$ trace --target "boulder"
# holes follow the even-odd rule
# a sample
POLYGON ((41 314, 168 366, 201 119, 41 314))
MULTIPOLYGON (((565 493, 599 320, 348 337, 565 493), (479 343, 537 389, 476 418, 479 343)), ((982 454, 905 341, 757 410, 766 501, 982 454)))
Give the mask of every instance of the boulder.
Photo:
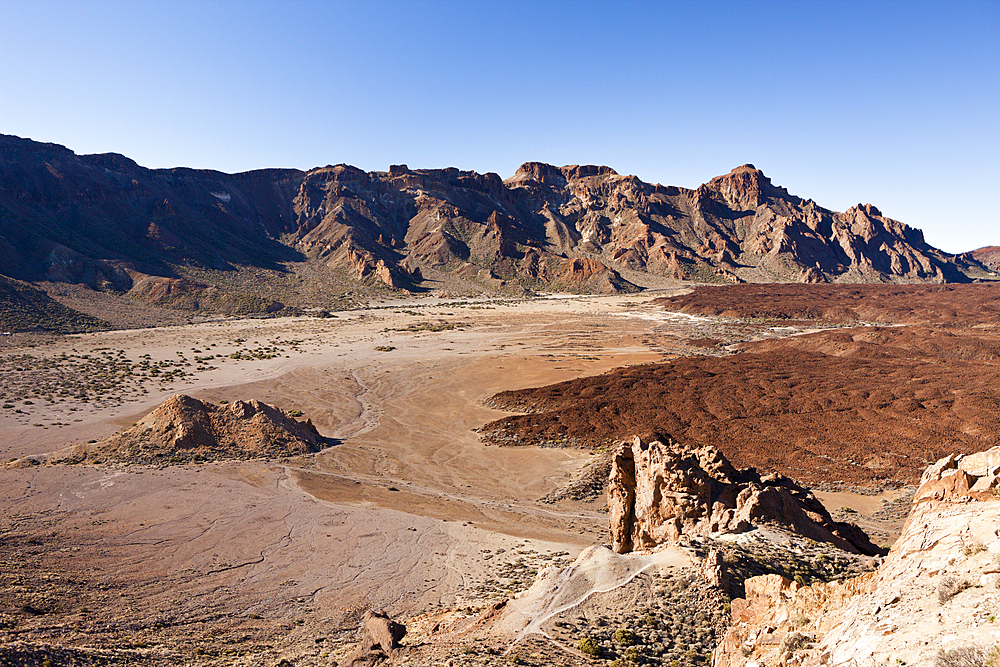
POLYGON ((386 660, 393 660, 402 654, 403 648, 400 643, 407 631, 405 625, 395 622, 384 613, 370 610, 364 615, 364 638, 356 650, 344 661, 340 664, 344 667, 359 667, 378 664, 386 660))

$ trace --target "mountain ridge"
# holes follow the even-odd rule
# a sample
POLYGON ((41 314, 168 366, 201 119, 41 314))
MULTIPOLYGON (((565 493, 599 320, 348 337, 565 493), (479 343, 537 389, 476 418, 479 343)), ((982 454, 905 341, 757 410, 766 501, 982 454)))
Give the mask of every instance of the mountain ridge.
MULTIPOLYGON (((149 169, 118 153, 79 155, 62 146, 0 134, 0 272, 19 280, 79 283, 163 304, 165 291, 186 307, 217 308, 225 301, 209 294, 224 282, 207 274, 229 275, 245 267, 281 274, 301 266, 314 266, 345 278, 341 285, 396 290, 426 290, 429 275, 458 280, 476 290, 523 292, 543 288, 596 293, 639 290, 623 274, 706 282, 963 282, 996 276, 974 253, 951 255, 926 244, 921 231, 886 217, 870 203, 837 214, 778 186, 750 163, 692 189, 648 183, 605 166, 525 163, 509 178, 456 169, 411 169, 403 164, 370 173, 344 163, 311 169, 261 169, 233 174, 193 168, 149 169)), ((255 289, 263 308, 274 308, 266 284, 255 289)))

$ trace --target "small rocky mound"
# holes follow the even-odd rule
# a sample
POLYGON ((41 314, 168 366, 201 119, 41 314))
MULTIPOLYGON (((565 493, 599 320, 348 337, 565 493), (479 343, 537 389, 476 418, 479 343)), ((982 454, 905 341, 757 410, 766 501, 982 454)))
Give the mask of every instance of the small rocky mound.
POLYGON ((881 552, 855 524, 835 521, 813 494, 785 476, 775 473, 762 475, 754 468, 737 469, 714 447, 694 448, 656 441, 648 443, 637 437, 632 444, 622 443, 612 463, 608 492, 610 528, 613 548, 618 553, 650 549, 660 544, 680 541, 681 537, 706 537, 745 532, 756 526, 774 525, 819 542, 828 542, 848 552, 875 555, 881 552))
POLYGON ((324 440, 309 420, 299 422, 280 409, 254 400, 215 405, 184 395, 174 395, 137 423, 99 443, 74 447, 64 457, 56 456, 54 460, 66 462, 98 462, 110 460, 144 464, 181 463, 222 459, 243 459, 280 457, 314 452, 322 448, 324 440))

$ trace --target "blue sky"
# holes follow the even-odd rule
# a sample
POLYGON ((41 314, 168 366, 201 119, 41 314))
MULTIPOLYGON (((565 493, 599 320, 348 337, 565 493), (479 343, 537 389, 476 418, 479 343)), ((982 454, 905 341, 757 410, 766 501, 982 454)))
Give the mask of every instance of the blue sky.
POLYGON ((929 243, 954 253, 1000 242, 1000 1, 960 2, 751 2, 491 2, 435 0, 352 2, 293 0, 265 2, 200 1, 0 0, 0 132, 61 144, 79 153, 119 152, 148 167, 191 166, 232 172, 273 166, 307 168, 344 162, 372 171, 403 162, 414 168, 455 167, 510 176, 523 161, 535 160, 558 164, 602 163, 652 182, 692 187, 750 161, 777 183, 834 211, 870 201, 887 215, 924 230, 929 243))

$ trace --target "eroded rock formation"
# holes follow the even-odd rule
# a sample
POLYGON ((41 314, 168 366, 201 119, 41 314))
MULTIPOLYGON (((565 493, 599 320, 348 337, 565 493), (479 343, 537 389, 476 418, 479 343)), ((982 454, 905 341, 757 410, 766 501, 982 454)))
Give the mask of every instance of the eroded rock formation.
MULTIPOLYGON (((774 574, 745 581, 746 597, 732 602, 733 624, 715 653, 714 667, 732 667, 754 664, 845 666, 871 664, 931 664, 939 656, 984 656, 1000 643, 1000 629, 995 622, 1000 609, 1000 497, 996 493, 1000 471, 1000 446, 978 454, 946 457, 927 469, 914 498, 912 511, 899 539, 876 571, 847 581, 803 586, 774 574)), ((984 661, 962 664, 988 664, 984 661)))
POLYGON ((407 632, 406 626, 392 620, 385 613, 374 611, 367 611, 364 617, 364 637, 362 642, 354 652, 345 660, 340 663, 343 667, 359 667, 376 665, 399 657, 403 649, 400 642, 407 632))
POLYGON ((659 544, 678 541, 682 538, 744 532, 758 525, 777 525, 814 540, 831 543, 846 551, 874 555, 881 552, 855 524, 834 521, 813 494, 785 476, 774 474, 762 475, 753 468, 737 469, 714 447, 693 448, 659 441, 647 442, 638 437, 631 444, 622 444, 613 460, 608 489, 610 529, 613 549, 619 553, 649 549, 659 544))
POLYGON ((137 463, 166 463, 199 460, 279 457, 316 451, 323 446, 324 440, 309 420, 299 422, 280 409, 254 400, 217 405, 204 402, 186 395, 174 395, 134 425, 98 443, 78 446, 57 454, 53 459, 78 462, 85 460, 116 460, 137 463))

